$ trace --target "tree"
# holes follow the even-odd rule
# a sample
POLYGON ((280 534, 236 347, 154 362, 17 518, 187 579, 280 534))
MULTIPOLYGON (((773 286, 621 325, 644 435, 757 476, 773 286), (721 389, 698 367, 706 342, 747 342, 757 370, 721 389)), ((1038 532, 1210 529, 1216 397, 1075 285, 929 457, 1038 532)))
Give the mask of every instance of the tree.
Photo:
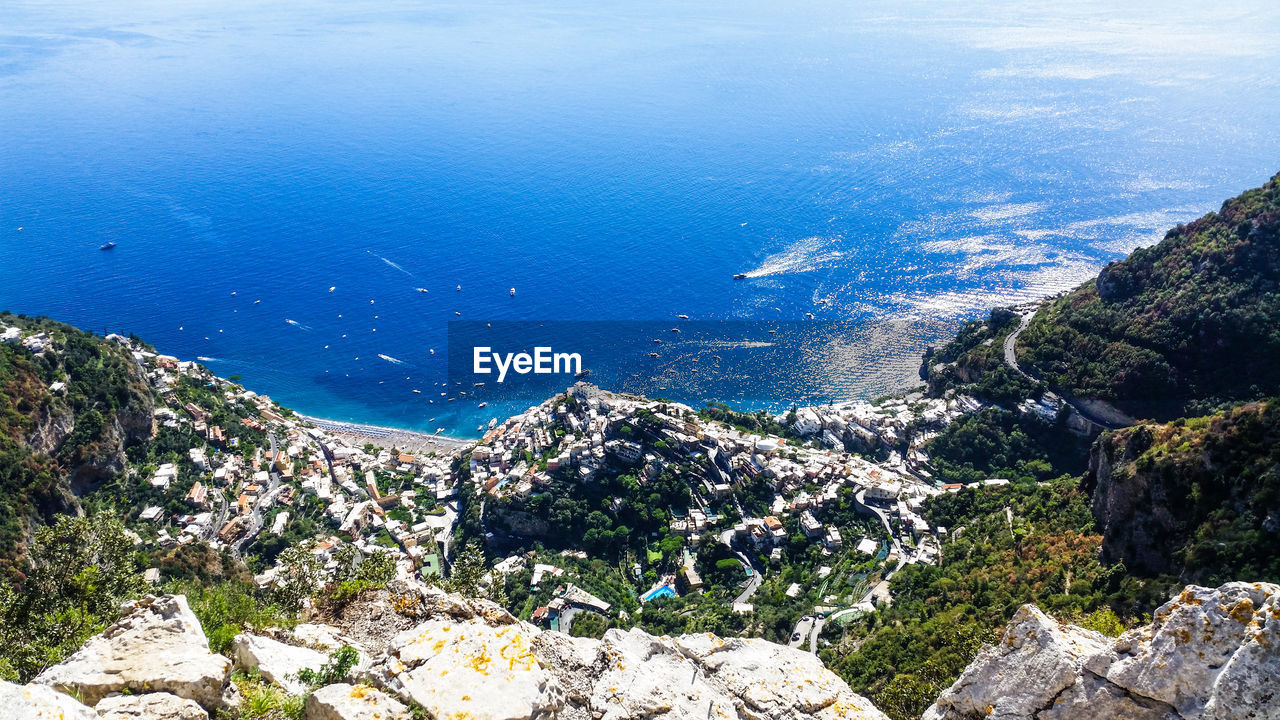
POLYGON ((16 584, 0 586, 0 670, 24 681, 65 657, 119 616, 121 603, 142 593, 144 585, 134 558, 133 546, 122 523, 114 513, 104 512, 88 517, 60 516, 55 525, 38 529, 28 554, 29 568, 16 584))
POLYGON ((301 608, 303 601, 313 596, 321 586, 323 571, 323 565, 313 552, 313 544, 310 540, 294 545, 282 552, 279 558, 279 566, 280 578, 273 590, 273 600, 283 608, 294 611, 301 608))

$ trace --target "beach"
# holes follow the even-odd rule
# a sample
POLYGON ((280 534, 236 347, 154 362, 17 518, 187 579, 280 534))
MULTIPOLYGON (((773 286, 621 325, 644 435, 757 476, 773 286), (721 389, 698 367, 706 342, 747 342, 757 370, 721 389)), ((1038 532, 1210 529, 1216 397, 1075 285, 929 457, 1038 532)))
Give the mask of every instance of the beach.
POLYGON ((369 442, 382 447, 393 448, 413 454, 434 452, 438 454, 447 454, 457 449, 475 443, 476 439, 431 434, 399 428, 339 421, 299 414, 298 417, 333 435, 349 441, 353 445, 360 446, 369 442))

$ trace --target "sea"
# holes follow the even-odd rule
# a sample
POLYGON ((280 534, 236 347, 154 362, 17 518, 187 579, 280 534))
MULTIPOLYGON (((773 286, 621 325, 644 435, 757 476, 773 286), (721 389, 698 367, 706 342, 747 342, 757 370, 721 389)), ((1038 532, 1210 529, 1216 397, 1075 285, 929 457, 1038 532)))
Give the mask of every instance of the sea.
MULTIPOLYGON (((526 395, 462 396, 448 369, 450 323, 680 323, 782 323, 785 330, 811 321, 848 329, 839 352, 814 365, 741 356, 722 378, 662 391, 694 406, 718 398, 744 410, 869 397, 918 383, 920 353, 989 309, 1057 294, 1280 170, 1280 6, 1272 2, 790 2, 293 0, 6 0, 0 4, 0 310, 53 317, 97 333, 131 333, 309 415, 462 436, 537 402, 526 395)), ((628 357, 594 356, 591 379, 607 388, 646 373, 628 357)))

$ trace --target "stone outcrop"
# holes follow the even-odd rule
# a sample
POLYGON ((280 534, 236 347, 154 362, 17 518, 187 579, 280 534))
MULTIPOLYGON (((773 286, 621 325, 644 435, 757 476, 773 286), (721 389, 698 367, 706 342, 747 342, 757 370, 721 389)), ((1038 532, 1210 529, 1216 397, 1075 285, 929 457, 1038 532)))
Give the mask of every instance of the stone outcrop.
POLYGON ((1280 584, 1236 582, 1215 589, 1191 586, 1156 611, 1153 624, 1127 632, 1113 640, 1077 627, 1057 623, 1029 605, 1020 609, 996 646, 985 648, 961 676, 924 715, 925 720, 966 720, 973 717, 1050 720, 1086 717, 1140 720, 1276 720, 1280 714, 1280 584))
POLYGON ((782 720, 818 719, 881 720, 884 716, 831 672, 813 655, 761 640, 723 639, 708 634, 661 639, 639 630, 608 630, 603 640, 572 638, 518 621, 499 606, 423 589, 414 598, 395 601, 402 608, 411 606, 420 622, 389 641, 385 655, 372 667, 371 679, 389 692, 422 705, 436 717, 464 717, 476 720, 555 718, 566 720, 630 720, 660 716, 673 719, 703 720, 707 717, 782 720))
POLYGON ((307 698, 305 708, 305 720, 410 720, 411 716, 406 706, 388 695, 368 685, 335 684, 319 689, 307 698))
POLYGON ((310 688, 297 678, 300 672, 305 669, 319 670, 328 660, 327 654, 305 647, 287 644, 270 638, 249 634, 239 634, 232 641, 231 654, 236 666, 248 669, 256 669, 261 677, 280 686, 292 694, 303 694, 310 688))
MULTIPOLYGON (((757 639, 721 638, 708 634, 658 638, 639 629, 607 631, 602 639, 574 638, 521 622, 493 603, 467 599, 415 584, 400 584, 350 602, 335 626, 311 623, 276 635, 280 640, 244 633, 233 641, 238 664, 257 669, 262 678, 287 685, 298 669, 323 665, 328 650, 369 641, 382 644, 367 670, 354 673, 369 684, 333 684, 311 692, 304 706, 307 720, 409 720, 409 702, 420 704, 434 717, 474 720, 707 720, 885 720, 885 716, 808 653, 757 639), (366 621, 372 606, 395 634, 366 621)), ((1072 720, 1079 718, 1142 720, 1280 720, 1280 584, 1231 583, 1215 589, 1191 586, 1156 611, 1153 623, 1113 638, 1054 620, 1031 605, 1020 608, 996 645, 984 648, 961 676, 924 714, 924 720, 1072 720)), ((133 603, 123 619, 26 687, 0 682, 0 717, 132 720, 204 720, 234 691, 229 679, 230 660, 210 653, 203 633, 182 596, 166 596, 133 603)))
POLYGON ((35 684, 17 685, 0 680, 0 717, 26 720, 99 720, 99 716, 90 708, 70 697, 44 685, 35 684))
POLYGON ((208 720, 209 716, 207 712, 192 700, 181 698, 170 693, 161 692, 138 695, 122 695, 110 696, 100 701, 94 708, 103 720, 208 720))
POLYGON ((233 664, 227 658, 211 653, 201 626, 183 596, 147 597, 130 605, 121 620, 91 639, 67 660, 44 671, 33 682, 68 691, 87 704, 95 705, 109 694, 121 692, 166 692, 191 700, 208 709, 218 707, 233 664))

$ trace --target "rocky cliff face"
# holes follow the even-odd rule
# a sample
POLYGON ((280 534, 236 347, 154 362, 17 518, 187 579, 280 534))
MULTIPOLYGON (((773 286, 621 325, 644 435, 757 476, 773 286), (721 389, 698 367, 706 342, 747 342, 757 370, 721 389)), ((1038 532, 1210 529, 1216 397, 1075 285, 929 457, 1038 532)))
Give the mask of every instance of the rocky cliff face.
POLYGON ((1153 624, 1130 631, 1115 639, 1053 620, 1031 606, 1020 608, 996 646, 985 648, 961 676, 924 715, 925 720, 968 720, 972 718, 1063 720, 1074 718, 1126 718, 1132 720, 1256 720, 1280 718, 1280 585, 1236 582, 1215 589, 1191 586, 1156 611, 1153 624))
MULTIPOLYGON (((307 720, 409 720, 411 703, 425 708, 433 718, 479 720, 630 720, 732 718, 744 720, 883 720, 885 716, 807 653, 760 640, 724 639, 709 635, 655 637, 639 630, 610 630, 602 640, 575 638, 520 622, 498 606, 417 586, 404 585, 360 599, 338 627, 310 623, 268 638, 246 635, 237 640, 236 665, 254 669, 294 693, 308 690, 295 685, 297 668, 325 656, 301 645, 357 644, 366 659, 346 681, 313 690, 304 705, 307 720), (397 626, 396 617, 408 624, 388 638, 382 624, 397 626)), ((1280 720, 1280 585, 1232 582, 1217 589, 1191 586, 1156 612, 1153 623, 1113 639, 1054 620, 1030 605, 1019 610, 996 646, 987 647, 925 714, 925 720, 1124 718, 1128 720, 1280 720)), ((51 717, 151 720, 206 720, 215 710, 241 702, 228 682, 232 660, 210 653, 204 636, 182 597, 166 596, 132 604, 125 618, 25 687, 0 682, 0 717, 21 719, 51 717)))
MULTIPOLYGON (((299 668, 325 661, 326 655, 301 646, 354 645, 365 659, 345 682, 317 689, 305 705, 310 720, 409 719, 408 703, 417 703, 438 719, 494 720, 548 718, 607 720, 738 718, 756 720, 882 720, 886 717, 809 654, 761 640, 722 639, 711 635, 658 638, 638 630, 609 632, 603 640, 573 638, 519 621, 495 604, 467 599, 422 586, 402 584, 390 591, 378 591, 351 605, 337 627, 312 624, 274 633, 275 639, 243 634, 233 644, 236 665, 257 670, 260 676, 298 694, 307 691, 296 681, 299 668)), ((232 660, 209 652, 205 636, 182 596, 168 596, 131 603, 124 618, 65 661, 41 674, 27 687, 0 684, 0 697, 12 697, 20 719, 50 716, 95 717, 89 706, 112 718, 205 718, 219 708, 240 702, 229 682, 232 660)))
POLYGON ((1191 581, 1215 583, 1238 577, 1280 578, 1280 415, 1280 402, 1250 403, 1209 417, 1163 424, 1147 424, 1104 435, 1094 444, 1085 483, 1092 496, 1092 510, 1104 537, 1103 552, 1108 560, 1123 561, 1129 569, 1149 574, 1172 573, 1191 581))

